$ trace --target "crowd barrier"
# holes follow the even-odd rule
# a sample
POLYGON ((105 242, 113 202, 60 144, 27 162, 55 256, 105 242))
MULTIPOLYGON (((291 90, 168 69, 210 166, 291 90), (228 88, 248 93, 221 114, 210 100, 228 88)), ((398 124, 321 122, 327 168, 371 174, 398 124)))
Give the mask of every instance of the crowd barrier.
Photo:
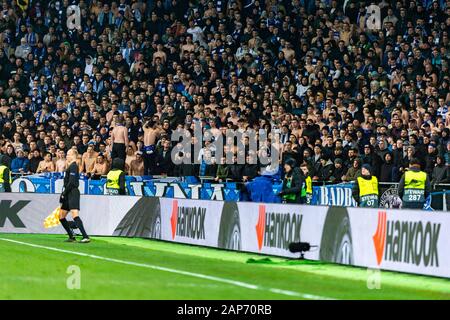
MULTIPOLYGON (((258 201, 276 203, 280 203, 281 199, 275 195, 282 189, 282 182, 269 180, 269 190, 262 186, 264 179, 255 179, 253 183, 256 190, 260 195, 249 194, 244 184, 233 182, 216 183, 205 180, 200 183, 195 177, 184 177, 182 182, 179 178, 171 178, 157 179, 150 177, 136 177, 126 176, 127 194, 135 196, 155 196, 160 197, 211 200, 240 201, 258 201)), ((356 203, 352 196, 352 183, 343 183, 339 184, 313 186, 312 205, 356 207, 356 203)), ((13 180, 12 192, 60 193, 63 187, 62 174, 53 174, 21 176, 13 180)), ((427 200, 425 210, 441 210, 446 211, 450 204, 450 185, 435 185, 432 194, 427 200)), ((395 183, 380 183, 380 208, 400 208, 402 203, 397 190, 399 185, 395 183)), ((82 194, 99 195, 106 194, 105 190, 106 178, 95 180, 81 177, 79 190, 82 194)))
MULTIPOLYGON (((295 205, 243 202, 236 202, 128 196, 104 196, 82 195, 81 200, 81 215, 88 233, 94 235, 152 238, 166 241, 292 258, 299 257, 288 250, 289 243, 303 241, 319 247, 315 250, 306 252, 304 258, 313 260, 450 278, 450 214, 443 212, 430 213, 418 210, 375 209, 343 207, 295 205)), ((0 233, 64 233, 62 226, 49 229, 44 228, 43 221, 58 204, 59 195, 2 193, 0 197, 0 233)))
MULTIPOLYGON (((235 183, 230 182, 220 183, 199 183, 193 178, 188 181, 182 181, 176 178, 164 178, 156 179, 152 177, 140 177, 126 176, 126 182, 127 194, 134 196, 151 196, 175 198, 218 200, 236 201, 240 201, 240 191, 239 186, 235 183)), ((21 176, 17 177, 13 182, 11 188, 13 192, 47 193, 52 194, 61 193, 63 188, 63 174, 53 173, 52 174, 21 176)), ((98 195, 102 195, 106 194, 105 186, 106 182, 106 178, 96 180, 81 176, 79 182, 79 189, 81 194, 98 195)))

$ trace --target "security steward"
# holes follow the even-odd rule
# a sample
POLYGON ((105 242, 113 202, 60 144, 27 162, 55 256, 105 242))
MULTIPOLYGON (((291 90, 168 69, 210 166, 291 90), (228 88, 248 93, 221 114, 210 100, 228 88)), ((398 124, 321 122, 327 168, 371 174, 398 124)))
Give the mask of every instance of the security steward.
POLYGON ((304 182, 300 169, 296 165, 296 161, 293 159, 289 159, 285 162, 284 167, 285 175, 283 180, 282 191, 278 193, 278 196, 282 197, 284 203, 301 203, 301 193, 304 182))
POLYGON ((378 181, 377 177, 372 175, 372 170, 370 164, 363 164, 361 171, 361 176, 358 177, 353 187, 353 191, 352 193, 353 197, 357 202, 360 207, 366 207, 377 208, 379 205, 379 188, 378 181))
POLYGON ((0 157, 0 192, 11 192, 11 185, 12 183, 11 172, 9 168, 10 166, 10 159, 8 156, 4 155, 0 157))
POLYGON ((420 162, 417 158, 412 158, 409 165, 409 169, 404 173, 400 180, 398 190, 399 195, 402 200, 402 208, 423 209, 426 200, 430 193, 431 187, 430 181, 428 176, 426 172, 421 171, 420 162))
POLYGON ((112 167, 107 175, 106 190, 106 194, 113 195, 125 195, 126 193, 125 175, 124 168, 125 162, 120 158, 115 158, 112 163, 112 167))
POLYGON ((303 174, 304 182, 301 193, 301 203, 310 204, 311 204, 313 191, 312 186, 312 179, 310 175, 308 166, 305 163, 300 166, 300 168, 303 174))

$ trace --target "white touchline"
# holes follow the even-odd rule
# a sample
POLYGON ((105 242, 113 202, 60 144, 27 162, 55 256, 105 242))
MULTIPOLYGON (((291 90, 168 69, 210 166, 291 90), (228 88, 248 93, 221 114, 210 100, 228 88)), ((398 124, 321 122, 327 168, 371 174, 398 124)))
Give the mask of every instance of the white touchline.
POLYGON ((153 265, 117 259, 99 256, 85 253, 61 249, 34 244, 5 238, 0 238, 0 240, 47 250, 66 253, 100 260, 135 266, 140 267, 162 271, 194 277, 219 282, 226 283, 232 285, 249 289, 267 291, 288 296, 294 296, 306 299, 317 300, 334 300, 334 298, 320 296, 302 293, 286 290, 274 288, 268 288, 239 281, 196 273, 153 265))

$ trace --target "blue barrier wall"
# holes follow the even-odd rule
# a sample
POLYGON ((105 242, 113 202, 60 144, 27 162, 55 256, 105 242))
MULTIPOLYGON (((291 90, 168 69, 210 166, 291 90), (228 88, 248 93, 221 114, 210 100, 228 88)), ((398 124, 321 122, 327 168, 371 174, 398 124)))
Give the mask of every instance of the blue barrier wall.
MULTIPOLYGON (((189 177, 188 182, 175 178, 157 179, 150 177, 136 177, 126 176, 127 194, 137 196, 146 196, 169 197, 209 200, 242 201, 250 201, 272 203, 282 202, 276 194, 281 191, 282 185, 281 181, 265 176, 257 177, 251 182, 244 185, 233 182, 215 183, 205 182, 200 184, 195 177, 189 177)), ((334 206, 357 207, 356 203, 352 196, 352 183, 334 185, 313 186, 312 205, 334 206)), ((12 192, 60 193, 63 186, 63 176, 59 173, 19 177, 12 182, 12 192)), ((89 179, 85 176, 80 176, 80 192, 85 194, 98 195, 105 194, 106 179, 95 180, 89 179)), ((384 191, 381 189, 380 206, 388 208, 396 207, 401 202, 396 193, 396 189, 392 187, 384 191)), ((425 209, 431 210, 431 197, 428 197, 425 209)))
MULTIPOLYGON (((152 179, 152 177, 136 177, 126 176, 127 193, 130 195, 141 196, 157 196, 198 199, 236 201, 242 200, 264 202, 281 202, 281 199, 275 195, 282 190, 282 182, 270 178, 265 176, 259 177, 246 185, 238 184, 234 182, 214 183, 207 182, 201 183, 194 177, 185 181, 180 181, 174 178, 160 179, 152 179)), ((20 177, 14 180, 12 186, 13 192, 59 193, 62 191, 63 183, 62 174, 58 173, 50 173, 46 174, 20 177)), ((334 186, 314 187, 312 203, 318 205, 353 206, 356 204, 351 201, 351 184, 334 186)), ((84 194, 99 195, 105 194, 105 189, 106 179, 95 180, 89 179, 86 176, 80 175, 80 192, 84 194)))

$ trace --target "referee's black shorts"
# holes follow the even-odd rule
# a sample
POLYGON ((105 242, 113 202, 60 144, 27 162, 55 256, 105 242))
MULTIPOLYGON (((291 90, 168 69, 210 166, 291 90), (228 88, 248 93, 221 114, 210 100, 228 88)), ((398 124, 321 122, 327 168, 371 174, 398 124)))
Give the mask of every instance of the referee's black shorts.
POLYGON ((67 195, 66 196, 61 206, 61 209, 66 211, 75 210, 80 210, 80 193, 78 189, 74 189, 67 195))

